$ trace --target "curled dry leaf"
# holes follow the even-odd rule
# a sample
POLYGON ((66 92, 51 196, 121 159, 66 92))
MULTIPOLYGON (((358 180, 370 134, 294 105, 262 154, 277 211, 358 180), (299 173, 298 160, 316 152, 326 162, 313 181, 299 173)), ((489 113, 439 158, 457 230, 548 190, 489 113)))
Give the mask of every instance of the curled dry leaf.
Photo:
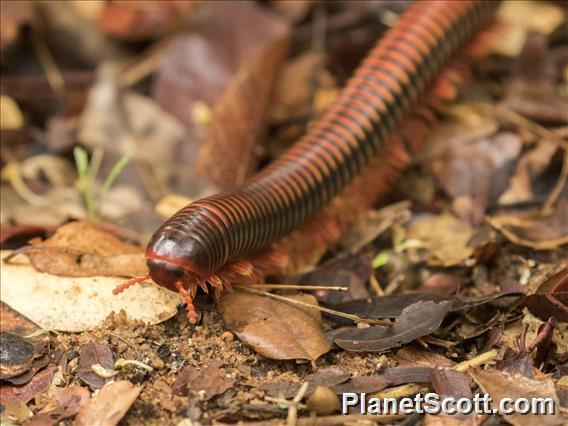
POLYGON ((86 404, 90 398, 89 390, 79 386, 69 386, 58 391, 57 393, 40 412, 30 419, 29 426, 42 426, 55 424, 64 419, 74 416, 78 413, 82 406, 86 404))
POLYGON ((9 381, 14 384, 19 385, 26 383, 32 378, 36 371, 45 366, 49 361, 46 351, 49 343, 49 334, 41 333, 41 329, 35 324, 9 307, 4 303, 0 303, 0 317, 2 320, 0 323, 0 379, 9 381))
POLYGON ((98 394, 82 406, 76 418, 75 423, 78 426, 114 426, 122 419, 137 398, 143 387, 133 385, 130 381, 120 380, 109 384, 101 389, 98 394))
MULTIPOLYGON (((319 312, 300 308, 275 300, 264 297, 238 292, 229 293, 225 292, 219 302, 219 309, 228 328, 237 335, 240 339, 259 353, 269 358, 278 359, 304 359, 313 361, 330 350, 330 346, 321 328, 319 312)), ((310 304, 318 305, 315 299, 312 295, 303 295, 294 297, 310 304)))
POLYGON ((219 395, 230 389, 235 382, 235 379, 228 376, 221 368, 223 363, 219 361, 215 361, 207 367, 202 368, 198 368, 191 366, 186 366, 179 374, 172 387, 173 392, 180 395, 186 395, 189 390, 202 394, 202 400, 208 400, 217 395, 219 395))
POLYGON ((256 166, 256 144, 265 127, 268 100, 278 70, 287 50, 289 27, 286 21, 252 2, 209 2, 192 23, 194 31, 179 35, 172 41, 158 71, 155 86, 155 97, 160 105, 183 122, 188 130, 186 141, 183 145, 184 175, 182 179, 187 180, 196 173, 211 180, 222 188, 230 188, 240 185, 256 166))
POLYGON ((135 276, 145 274, 147 270, 143 253, 141 248, 124 242, 92 223, 83 221, 77 221, 61 226, 52 237, 40 243, 22 249, 22 253, 26 255, 34 267, 41 272, 70 277, 103 276, 135 276))
MULTIPOLYGON (((505 398, 511 398, 514 400, 521 398, 551 398, 555 407, 560 407, 556 393, 554 383, 551 379, 538 380, 530 379, 518 374, 511 374, 493 369, 482 370, 476 369, 470 372, 471 376, 480 387, 491 396, 494 405, 493 408, 498 409, 498 402, 505 398)), ((502 417, 506 422, 516 426, 534 425, 535 426, 555 426, 565 424, 561 412, 556 408, 553 414, 525 414, 513 413, 502 417)))
POLYGON ((512 243, 537 250, 552 250, 568 243, 568 222, 566 219, 566 213, 568 210, 568 197, 566 195, 559 199, 551 213, 544 215, 542 210, 523 212, 512 211, 503 213, 493 216, 487 218, 488 223, 503 234, 512 243))
MULTIPOLYGON (((159 323, 175 315, 180 298, 177 294, 150 283, 138 286, 136 291, 126 291, 116 296, 111 293, 115 287, 125 281, 121 278, 111 277, 62 277, 38 272, 25 260, 15 260, 8 264, 4 263, 0 269, 1 290, 0 294, 1 300, 45 329, 77 332, 92 328, 100 324, 113 312, 118 313, 123 310, 129 320, 139 320, 152 324, 159 323)), ((1 255, 3 260, 10 252, 3 251, 1 255)))
POLYGON ((511 204, 534 201, 534 195, 532 184, 534 179, 540 175, 549 165, 554 155, 558 149, 558 144, 550 141, 540 140, 537 145, 527 152, 522 155, 518 163, 514 174, 511 178, 508 189, 499 197, 499 204, 511 204))
POLYGON ((451 306, 451 302, 444 302, 438 303, 431 301, 419 301, 403 309, 399 317, 391 327, 375 326, 361 329, 357 328, 344 329, 338 332, 332 332, 333 341, 340 347, 349 351, 362 352, 381 352, 403 344, 432 333, 438 329, 447 312, 451 306))
POLYGON ((541 283, 533 294, 526 296, 524 300, 524 304, 532 314, 545 321, 552 317, 556 318, 559 322, 568 322, 568 266, 565 266, 557 272, 552 274, 541 283))

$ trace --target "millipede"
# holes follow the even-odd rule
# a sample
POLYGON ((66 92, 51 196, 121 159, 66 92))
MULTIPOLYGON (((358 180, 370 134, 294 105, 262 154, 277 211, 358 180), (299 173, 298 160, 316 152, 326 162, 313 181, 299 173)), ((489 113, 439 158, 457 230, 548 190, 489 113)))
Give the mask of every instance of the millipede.
POLYGON ((191 203, 180 210, 159 227, 148 244, 145 254, 149 271, 147 275, 133 278, 114 289, 118 293, 135 284, 151 278, 158 285, 179 292, 187 306, 189 321, 197 322, 197 314, 192 302, 199 287, 206 292, 212 287, 217 298, 223 288, 231 289, 231 282, 242 282, 243 278, 254 276, 253 267, 244 257, 289 234, 326 205, 346 187, 370 162, 452 56, 489 21, 498 3, 494 1, 415 1, 400 17, 394 26, 380 38, 350 79, 333 104, 287 152, 249 180, 242 188, 232 192, 222 192, 191 203))

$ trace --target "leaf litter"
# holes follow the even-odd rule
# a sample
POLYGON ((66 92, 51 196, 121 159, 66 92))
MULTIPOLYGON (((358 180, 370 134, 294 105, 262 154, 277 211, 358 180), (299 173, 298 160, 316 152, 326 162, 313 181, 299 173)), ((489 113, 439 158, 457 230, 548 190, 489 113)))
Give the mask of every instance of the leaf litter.
MULTIPOLYGON (((476 64, 471 85, 443 85, 445 107, 433 106, 425 148, 384 198, 328 248, 307 240, 295 254, 301 267, 289 276, 267 277, 271 283, 309 283, 323 287, 310 296, 288 289, 276 289, 277 294, 355 316, 348 319, 241 291, 225 293, 216 307, 208 297, 199 294, 195 302, 202 314, 200 325, 187 325, 177 296, 148 282, 115 298, 110 292, 127 277, 146 273, 142 247, 161 220, 191 200, 222 187, 234 187, 296 140, 336 95, 354 65, 403 6, 270 2, 243 2, 228 6, 184 3, 147 5, 142 2, 72 3, 61 5, 42 3, 35 14, 23 4, 8 11, 2 2, 2 239, 20 254, 2 265, 2 300, 19 314, 2 305, 2 421, 40 425, 74 421, 78 424, 179 424, 295 420, 346 423, 356 418, 336 417, 338 393, 363 392, 377 396, 430 390, 458 397, 485 390, 494 397, 544 395, 566 404, 566 312, 565 139, 566 72, 560 28, 567 15, 555 2, 509 2, 500 10, 502 21, 492 55, 476 64), (35 68, 21 62, 15 52, 38 59, 35 68), (329 285, 348 286, 349 292, 330 292, 329 285), (367 325, 368 320, 390 321, 390 326, 367 325)), ((558 424, 563 411, 553 416, 520 417, 500 416, 510 424, 558 424)), ((425 416, 424 424, 480 423, 483 418, 471 417, 425 416)))

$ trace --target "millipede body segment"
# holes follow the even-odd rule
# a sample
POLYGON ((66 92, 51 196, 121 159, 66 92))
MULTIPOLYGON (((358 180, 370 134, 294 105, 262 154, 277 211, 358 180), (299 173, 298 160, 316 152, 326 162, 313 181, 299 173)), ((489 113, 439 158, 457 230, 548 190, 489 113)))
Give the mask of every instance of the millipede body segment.
MULTIPOLYGON (((498 3, 491 1, 417 1, 411 5, 394 26, 377 43, 353 75, 335 102, 298 142, 281 157, 263 170, 238 191, 221 193, 193 202, 176 213, 156 231, 146 249, 149 275, 157 284, 182 293, 190 308, 190 320, 195 321, 195 312, 190 304, 198 285, 207 290, 207 283, 213 286, 218 293, 232 276, 237 276, 245 266, 237 262, 243 256, 281 238, 295 229, 324 206, 360 173, 400 123, 450 57, 488 21, 498 3)), ((147 277, 141 277, 122 286, 120 290, 147 277)))

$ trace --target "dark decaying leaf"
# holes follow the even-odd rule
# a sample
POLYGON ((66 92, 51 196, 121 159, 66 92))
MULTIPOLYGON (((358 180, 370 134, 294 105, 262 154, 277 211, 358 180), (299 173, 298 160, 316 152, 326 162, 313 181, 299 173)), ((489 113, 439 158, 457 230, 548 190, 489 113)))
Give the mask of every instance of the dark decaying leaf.
MULTIPOLYGON (((225 292, 220 300, 218 305, 227 327, 239 337, 245 343, 264 356, 275 359, 301 359, 314 360, 330 350, 330 346, 321 328, 319 312, 295 307, 285 303, 264 297, 238 292, 225 292)), ((315 298, 310 295, 295 296, 306 303, 317 304, 315 298)))
POLYGON ((501 371, 511 374, 519 374, 529 378, 534 378, 534 366, 531 354, 525 350, 515 350, 510 348, 506 348, 503 358, 496 363, 496 368, 501 371))
POLYGON ((135 386, 127 380, 122 380, 111 383, 100 390, 98 394, 81 407, 75 421, 75 425, 80 426, 90 426, 97 425, 114 426, 120 421, 137 398, 143 387, 135 386))
POLYGON ((79 386, 69 386, 58 391, 58 392, 38 414, 31 418, 27 425, 31 426, 50 425, 54 425, 63 419, 74 416, 78 413, 81 407, 89 401, 90 395, 88 390, 79 386))
POLYGON ((410 383, 430 383, 431 379, 431 373, 434 369, 427 367, 408 367, 403 366, 399 367, 387 368, 382 372, 382 376, 394 386, 410 383))
POLYGON ((330 303, 336 303, 342 301, 367 297, 369 294, 365 284, 373 272, 372 265, 372 260, 375 253, 371 250, 367 250, 352 256, 332 259, 321 264, 313 271, 301 278, 302 284, 321 285, 337 285, 350 287, 348 292, 325 292, 317 293, 318 299, 330 303))
POLYGON ((468 377, 464 374, 458 371, 450 369, 432 369, 430 375, 430 379, 435 392, 442 397, 466 398, 470 398, 472 395, 468 377))
POLYGON ((51 227, 28 225, 11 225, 2 223, 0 226, 0 249, 4 250, 9 249, 16 249, 26 245, 30 239, 39 237, 41 238, 46 237, 49 232, 53 232, 55 229, 51 227))
POLYGON ((82 345, 79 350, 79 362, 77 376, 94 391, 101 388, 112 379, 109 378, 102 377, 93 371, 92 366, 97 364, 108 370, 112 371, 114 368, 114 361, 112 353, 109 347, 103 344, 89 342, 89 343, 82 345))
POLYGON ((332 387, 333 392, 334 391, 339 395, 345 393, 368 393, 377 392, 391 385, 391 383, 387 379, 380 375, 375 375, 371 376, 357 376, 352 378, 346 382, 332 387))
POLYGON ((18 400, 26 403, 34 398, 36 395, 47 392, 50 387, 56 371, 57 367, 48 367, 37 374, 27 383, 23 386, 5 385, 3 384, 0 388, 0 399, 3 405, 12 400, 18 400))
POLYGON ((339 347, 351 351, 381 352, 403 344, 432 333, 437 330, 452 304, 448 301, 438 303, 431 301, 419 301, 403 309, 399 317, 391 327, 375 326, 361 329, 355 328, 344 329, 332 334, 334 341, 339 347))
POLYGON ((448 312, 457 312, 470 309, 506 297, 512 297, 522 295, 516 291, 511 291, 474 299, 463 299, 455 297, 446 297, 431 293, 416 293, 395 295, 377 296, 371 296, 367 298, 350 301, 332 305, 334 309, 344 312, 357 315, 364 318, 398 318, 404 309, 415 303, 422 301, 444 302, 445 301, 451 302, 448 312))
POLYGON ((559 271, 545 280, 537 289, 535 293, 525 297, 524 304, 532 314, 545 321, 552 317, 556 318, 559 322, 568 322, 568 267, 564 267, 559 271))
MULTIPOLYGON (((510 398, 514 400, 522 398, 551 398, 555 407, 559 406, 559 402, 556 393, 553 381, 549 379, 537 380, 531 379, 518 374, 511 374, 493 369, 475 369, 469 373, 483 391, 489 393, 493 402, 493 408, 498 409, 499 403, 503 398, 510 398)), ((535 425, 544 426, 558 426, 564 424, 563 416, 557 408, 556 408, 553 414, 527 414, 513 413, 502 417, 505 421, 515 426, 535 425)))
POLYGON ((256 144, 265 126, 268 99, 278 70, 287 50, 289 31, 288 22, 252 2, 209 2, 192 22, 193 31, 178 35, 171 43, 158 71, 154 86, 155 97, 161 106, 184 123, 188 131, 187 140, 182 146, 185 178, 197 173, 201 176, 210 179, 222 188, 230 188, 240 185, 253 171, 257 161, 255 154, 256 144))
POLYGON ((231 388, 235 381, 235 379, 228 376, 221 368, 223 362, 219 361, 215 361, 205 368, 198 368, 191 366, 186 366, 179 374, 172 387, 173 392, 179 395, 186 395, 189 390, 199 393, 203 393, 203 399, 208 400, 215 396, 223 393, 227 390, 231 388))
POLYGON ((38 370, 46 365, 50 361, 46 352, 49 341, 49 335, 46 333, 41 333, 39 327, 4 303, 0 303, 0 316, 2 320, 0 324, 0 380, 7 380, 16 385, 21 385, 29 381, 38 370))
POLYGON ((77 221, 61 226, 52 237, 38 244, 26 247, 23 252, 38 271, 45 272, 55 275, 80 277, 89 276, 133 276, 146 274, 147 269, 141 248, 124 242, 108 232, 89 222, 77 221))

